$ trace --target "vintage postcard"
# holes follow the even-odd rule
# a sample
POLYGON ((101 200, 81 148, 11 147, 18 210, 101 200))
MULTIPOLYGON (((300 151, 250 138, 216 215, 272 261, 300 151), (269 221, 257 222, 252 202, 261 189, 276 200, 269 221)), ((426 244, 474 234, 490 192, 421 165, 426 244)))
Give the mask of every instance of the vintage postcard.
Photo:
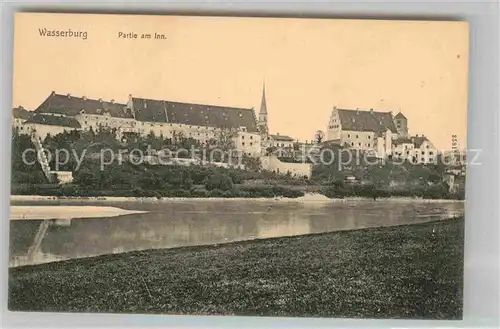
POLYGON ((310 317, 429 319, 462 319, 463 292, 464 211, 466 166, 472 165, 466 151, 469 28, 467 22, 362 20, 45 13, 17 13, 15 20, 13 85, 10 242, 8 306, 13 311, 72 312, 310 317))

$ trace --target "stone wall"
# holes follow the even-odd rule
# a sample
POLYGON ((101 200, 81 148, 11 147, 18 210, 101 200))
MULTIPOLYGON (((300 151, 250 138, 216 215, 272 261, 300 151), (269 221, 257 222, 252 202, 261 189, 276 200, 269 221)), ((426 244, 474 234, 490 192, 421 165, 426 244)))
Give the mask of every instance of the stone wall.
POLYGON ((262 156, 260 159, 262 167, 264 170, 276 172, 282 174, 286 174, 289 172, 292 176, 296 176, 300 177, 307 176, 307 178, 310 178, 312 174, 312 164, 308 163, 288 163, 280 161, 276 156, 262 156))

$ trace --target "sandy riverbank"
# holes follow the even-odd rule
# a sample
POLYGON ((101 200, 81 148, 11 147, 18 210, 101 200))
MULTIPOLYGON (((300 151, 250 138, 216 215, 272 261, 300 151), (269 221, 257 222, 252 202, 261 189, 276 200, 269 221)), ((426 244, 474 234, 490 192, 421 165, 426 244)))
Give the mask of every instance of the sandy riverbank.
MULTIPOLYGON (((199 198, 190 197, 186 198, 182 197, 165 197, 161 198, 151 197, 67 197, 51 196, 29 195, 11 195, 10 202, 48 201, 60 200, 83 201, 97 201, 120 202, 153 202, 176 201, 222 201, 226 202, 235 201, 259 201, 302 202, 341 202, 352 201, 373 200, 369 198, 357 197, 349 197, 342 199, 331 199, 321 194, 315 193, 308 193, 302 197, 294 198, 286 198, 282 197, 276 198, 225 198, 221 197, 199 198)), ((420 202, 437 203, 444 202, 448 203, 453 202, 463 203, 465 200, 455 200, 412 198, 393 197, 388 198, 378 198, 377 201, 404 202, 420 202)))
POLYGON ((33 220, 35 219, 40 220, 61 219, 84 218, 109 217, 114 217, 124 215, 141 213, 145 213, 148 211, 127 210, 114 207, 92 206, 68 206, 62 205, 57 207, 51 206, 10 206, 10 220, 33 220))

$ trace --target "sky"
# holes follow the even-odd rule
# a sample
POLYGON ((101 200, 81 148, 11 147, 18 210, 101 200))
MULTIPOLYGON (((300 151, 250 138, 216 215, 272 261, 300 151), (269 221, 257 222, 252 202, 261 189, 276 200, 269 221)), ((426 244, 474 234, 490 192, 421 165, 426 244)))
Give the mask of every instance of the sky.
POLYGON ((250 108, 259 111, 263 85, 265 81, 270 132, 288 135, 300 140, 312 140, 317 130, 325 131, 333 107, 401 112, 408 118, 410 133, 427 136, 439 150, 451 149, 451 135, 456 134, 461 147, 466 147, 469 28, 466 22, 355 20, 271 18, 212 17, 76 14, 17 13, 15 18, 13 97, 13 106, 35 109, 51 92, 126 102, 129 94, 144 98, 250 108), (41 36, 38 29, 87 31, 87 39, 41 36), (119 37, 119 33, 137 33, 137 39, 119 37), (151 34, 153 39, 140 39, 143 33, 151 34), (165 39, 154 39, 154 33, 165 35, 165 39))

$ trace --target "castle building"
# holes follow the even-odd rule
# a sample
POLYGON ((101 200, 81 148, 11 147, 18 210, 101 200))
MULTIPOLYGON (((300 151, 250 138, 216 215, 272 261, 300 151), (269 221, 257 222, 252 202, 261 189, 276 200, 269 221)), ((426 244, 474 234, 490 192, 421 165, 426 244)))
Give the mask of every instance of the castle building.
POLYGON ((367 110, 338 109, 334 107, 331 113, 326 136, 325 142, 338 144, 345 147, 368 152, 379 158, 392 157, 400 159, 404 158, 414 163, 432 163, 436 161, 438 152, 432 143, 427 137, 421 136, 410 136, 408 126, 408 119, 400 112, 394 116, 389 112, 374 111, 373 109, 367 110))
POLYGON ((258 156, 261 152, 261 139, 254 110, 246 108, 240 108, 177 102, 139 98, 130 96, 126 108, 131 111, 137 123, 137 128, 142 135, 146 135, 152 133, 156 135, 162 135, 167 138, 175 138, 181 136, 194 139, 203 144, 213 140, 218 140, 225 135, 231 137, 237 150, 241 151, 250 156, 258 156))
POLYGON ((391 153, 392 149, 392 141, 398 138, 397 130, 391 112, 380 112, 372 110, 360 110, 340 109, 334 107, 331 114, 327 130, 326 138, 325 142, 336 143, 342 146, 365 151, 372 152, 378 157, 383 157, 391 153))
POLYGON ((114 129, 119 140, 128 132, 137 133, 143 136, 151 134, 175 139, 179 137, 192 138, 203 144, 215 139, 216 141, 224 134, 233 141, 236 149, 250 156, 257 156, 261 154, 261 139, 254 110, 250 108, 240 108, 221 106, 197 104, 140 98, 130 95, 127 104, 117 103, 113 100, 109 101, 90 99, 86 97, 76 97, 69 94, 65 95, 52 92, 47 98, 22 125, 29 132, 35 131, 39 137, 44 138, 48 134, 54 135, 69 130, 97 131, 102 128, 114 129))

